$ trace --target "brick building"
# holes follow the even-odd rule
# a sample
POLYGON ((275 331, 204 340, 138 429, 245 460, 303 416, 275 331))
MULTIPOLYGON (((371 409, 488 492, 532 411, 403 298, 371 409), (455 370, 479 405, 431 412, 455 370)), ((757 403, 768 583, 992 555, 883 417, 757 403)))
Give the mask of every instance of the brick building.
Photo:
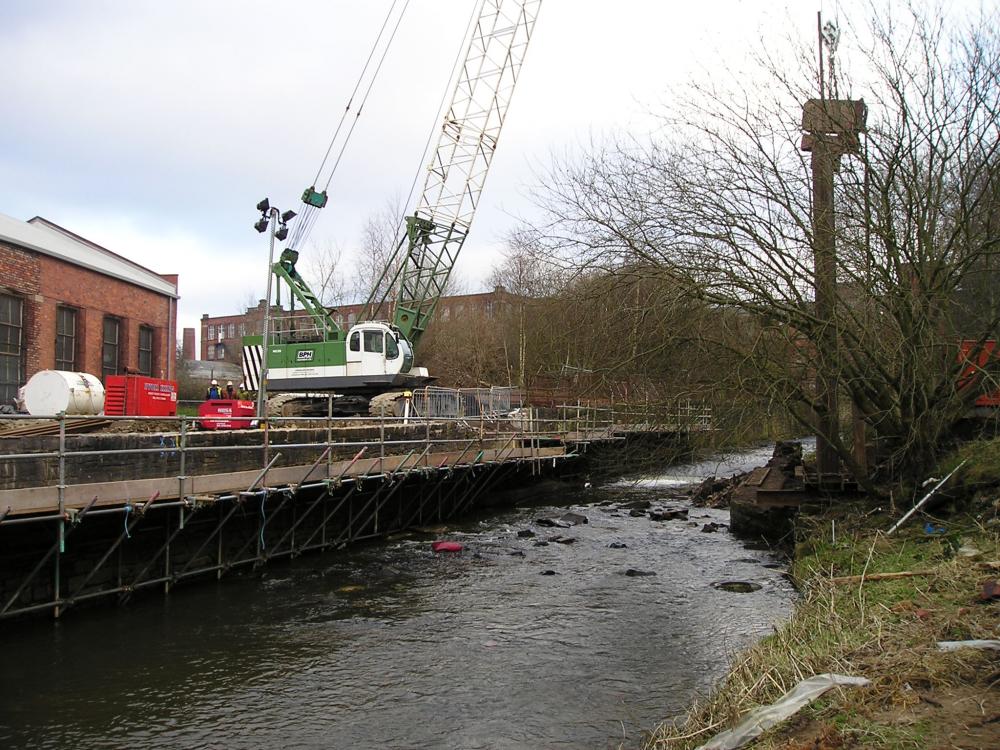
MULTIPOLYGON (((242 354, 242 336, 247 335, 260 335, 263 331, 263 323, 266 301, 261 299, 256 306, 236 315, 211 317, 204 313, 201 320, 201 360, 223 360, 239 364, 242 354)), ((500 307, 511 295, 502 287, 498 287, 491 292, 447 296, 440 299, 435 310, 435 316, 443 320, 458 320, 478 313, 490 318, 499 313, 500 307)), ((361 303, 328 308, 337 325, 346 330, 356 323, 365 306, 361 303)), ((287 317, 287 313, 272 305, 271 314, 272 320, 279 317, 287 317)))
POLYGON ((37 371, 51 369, 87 372, 100 377, 132 371, 157 377, 174 378, 176 365, 177 275, 160 275, 38 216, 25 223, 0 213, 0 404, 10 404, 21 386, 37 371))

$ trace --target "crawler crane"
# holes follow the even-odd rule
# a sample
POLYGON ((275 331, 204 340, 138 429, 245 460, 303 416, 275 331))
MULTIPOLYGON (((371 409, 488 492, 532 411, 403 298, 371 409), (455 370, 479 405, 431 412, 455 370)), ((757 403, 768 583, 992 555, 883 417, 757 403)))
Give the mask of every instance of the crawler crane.
MULTIPOLYGON (((268 406, 270 414, 306 413, 305 403, 321 403, 325 410, 328 394, 336 394, 340 413, 361 411, 370 405, 374 413, 404 390, 433 380, 425 368, 414 366, 414 352, 428 325, 469 232, 532 32, 541 0, 480 0, 468 34, 467 45, 428 165, 424 184, 412 214, 407 216, 393 256, 366 301, 364 320, 343 330, 311 290, 296 268, 300 252, 291 241, 271 268, 277 300, 284 285, 303 311, 276 325, 265 346, 262 336, 244 337, 243 365, 248 388, 258 389, 264 355, 267 359, 265 391, 277 395, 268 406)), ((326 190, 318 191, 314 183, 302 195, 303 211, 311 215, 327 204, 326 190)))

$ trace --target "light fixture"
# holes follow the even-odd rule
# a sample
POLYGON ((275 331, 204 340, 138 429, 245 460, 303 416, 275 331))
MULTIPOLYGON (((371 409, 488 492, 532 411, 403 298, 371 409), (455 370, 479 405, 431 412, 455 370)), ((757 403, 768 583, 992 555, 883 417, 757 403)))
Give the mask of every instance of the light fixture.
POLYGON ((264 233, 267 229, 268 223, 268 219, 265 217, 261 217, 253 226, 260 233, 264 233))
POLYGON ((282 223, 286 223, 297 215, 293 210, 288 210, 281 214, 281 219, 282 223))
POLYGON ((258 203, 256 207, 259 211, 263 212, 267 212, 269 210, 270 206, 268 198, 264 198, 258 203))
POLYGON ((275 233, 275 238, 279 241, 284 241, 288 234, 288 229, 285 224, 281 224, 279 229, 275 233))

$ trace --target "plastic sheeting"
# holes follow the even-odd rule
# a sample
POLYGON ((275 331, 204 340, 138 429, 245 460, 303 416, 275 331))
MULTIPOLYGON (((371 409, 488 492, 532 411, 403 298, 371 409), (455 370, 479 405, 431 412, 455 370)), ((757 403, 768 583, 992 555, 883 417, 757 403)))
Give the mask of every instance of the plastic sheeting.
POLYGON ((954 651, 963 648, 987 649, 1000 650, 1000 640, 967 640, 963 641, 941 641, 937 643, 939 649, 945 651, 954 651))
POLYGON ((802 680, 792 689, 773 704, 755 709, 738 725, 715 736, 708 742, 700 746, 697 750, 736 750, 765 731, 791 716, 830 689, 836 686, 864 686, 871 683, 867 678, 825 673, 802 680))

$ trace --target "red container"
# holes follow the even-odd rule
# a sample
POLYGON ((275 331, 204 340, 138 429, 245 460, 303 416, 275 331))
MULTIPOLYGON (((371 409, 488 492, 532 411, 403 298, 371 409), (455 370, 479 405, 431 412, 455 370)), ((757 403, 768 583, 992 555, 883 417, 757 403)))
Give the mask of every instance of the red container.
POLYGON ((216 399, 203 402, 199 407, 199 419, 197 423, 200 428, 208 430, 231 429, 245 429, 255 426, 255 402, 248 400, 235 400, 216 399))
MULTIPOLYGON (((980 347, 976 340, 962 340, 960 344, 959 363, 969 363, 960 374, 957 385, 960 390, 978 385, 981 379, 983 369, 991 364, 990 360, 1000 357, 995 340, 985 340, 980 347)), ((995 407, 1000 406, 1000 390, 994 390, 979 395, 973 404, 977 407, 995 407)))
POLYGON ((170 417, 176 415, 177 403, 177 382, 134 375, 115 375, 105 377, 105 399, 104 414, 111 416, 151 416, 170 417))

